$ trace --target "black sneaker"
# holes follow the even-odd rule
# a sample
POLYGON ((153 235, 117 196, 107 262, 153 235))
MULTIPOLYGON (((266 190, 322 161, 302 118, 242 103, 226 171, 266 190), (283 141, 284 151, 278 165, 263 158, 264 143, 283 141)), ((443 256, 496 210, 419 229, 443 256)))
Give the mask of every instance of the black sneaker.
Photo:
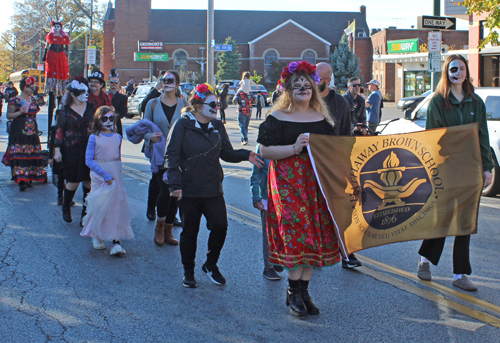
POLYGON ((197 287, 197 283, 195 278, 194 275, 194 271, 185 271, 184 273, 183 286, 187 288, 195 288, 197 287))
POLYGON ((281 280, 281 276, 276 272, 275 268, 271 267, 268 269, 264 269, 263 274, 263 276, 267 279, 271 281, 276 281, 281 280))
POLYGON ((176 217, 175 217, 173 222, 173 226, 178 227, 182 227, 182 222, 176 217))
POLYGON ((206 262, 202 267, 203 272, 205 272, 210 278, 212 282, 218 285, 223 285, 226 283, 226 279, 224 277, 220 272, 217 266, 218 265, 208 265, 206 262))
POLYGON ((152 209, 154 210, 148 210, 146 214, 148 220, 151 221, 155 221, 156 219, 156 209, 152 209))
POLYGON ((349 256, 348 254, 349 261, 348 261, 343 258, 342 259, 342 268, 348 268, 348 269, 357 267, 362 266, 362 263, 356 258, 354 254, 350 254, 349 256))

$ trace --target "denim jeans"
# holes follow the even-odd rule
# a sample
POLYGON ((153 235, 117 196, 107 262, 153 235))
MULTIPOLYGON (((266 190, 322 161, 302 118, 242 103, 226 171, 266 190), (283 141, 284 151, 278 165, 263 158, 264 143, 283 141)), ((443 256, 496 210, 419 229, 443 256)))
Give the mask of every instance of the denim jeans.
POLYGON ((241 142, 244 142, 242 141, 248 142, 248 128, 250 120, 251 114, 247 116, 240 113, 238 115, 238 119, 240 131, 242 138, 241 137, 241 142))
POLYGON ((270 263, 269 260, 270 251, 268 239, 267 228, 267 211, 263 210, 261 210, 261 215, 262 233, 263 255, 264 265, 264 269, 269 269, 273 267, 270 263))

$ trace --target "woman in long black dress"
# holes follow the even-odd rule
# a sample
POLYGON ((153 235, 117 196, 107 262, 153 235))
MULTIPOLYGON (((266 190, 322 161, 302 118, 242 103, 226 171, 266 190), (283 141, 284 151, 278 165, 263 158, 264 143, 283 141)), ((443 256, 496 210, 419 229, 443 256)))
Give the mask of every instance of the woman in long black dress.
MULTIPOLYGON (((74 81, 68 85, 65 103, 59 114, 58 118, 55 141, 54 160, 61 163, 60 167, 63 171, 64 178, 67 182, 64 190, 62 211, 65 222, 72 222, 71 207, 71 203, 78 187, 79 183, 83 181, 83 189, 84 193, 83 202, 84 205, 86 196, 90 191, 90 171, 85 162, 85 154, 95 111, 91 104, 87 104, 88 96, 88 91, 87 80, 82 77, 74 81)), ((86 208, 83 204, 81 219, 84 217, 86 208)))
POLYGON ((35 79, 32 77, 22 79, 20 83, 21 95, 9 99, 7 118, 12 121, 9 131, 9 149, 11 172, 12 180, 19 184, 20 190, 23 191, 30 185, 32 181, 46 181, 46 172, 43 167, 40 140, 38 134, 38 127, 36 119, 36 115, 40 109, 34 97, 32 96, 35 91, 35 79))

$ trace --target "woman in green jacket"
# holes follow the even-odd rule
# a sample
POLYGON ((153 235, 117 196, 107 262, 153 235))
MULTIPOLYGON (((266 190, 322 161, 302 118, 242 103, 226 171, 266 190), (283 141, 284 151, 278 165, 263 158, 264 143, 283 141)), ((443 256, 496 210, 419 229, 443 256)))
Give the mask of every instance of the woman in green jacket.
MULTIPOLYGON (((426 129, 463 125, 475 122, 479 123, 479 138, 483 169, 484 188, 488 186, 492 181, 491 171, 494 167, 489 142, 485 105, 479 96, 474 93, 474 88, 471 82, 467 61, 460 55, 449 55, 444 64, 442 75, 435 94, 428 107, 427 114, 426 129)), ((476 291, 477 287, 464 274, 471 275, 471 269, 469 255, 470 235, 455 237, 453 253, 453 269, 454 277, 453 286, 469 291, 476 291)), ((420 257, 417 275, 421 280, 431 280, 430 263, 437 265, 444 247, 445 237, 436 239, 424 240, 419 251, 420 257)))

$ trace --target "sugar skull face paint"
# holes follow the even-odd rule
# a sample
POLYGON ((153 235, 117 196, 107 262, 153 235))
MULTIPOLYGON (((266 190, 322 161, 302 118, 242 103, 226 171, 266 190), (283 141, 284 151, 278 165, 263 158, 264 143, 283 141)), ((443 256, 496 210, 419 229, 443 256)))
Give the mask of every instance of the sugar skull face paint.
POLYGON ((111 112, 106 114, 101 117, 101 123, 103 127, 104 128, 112 131, 114 128, 114 119, 115 117, 113 112, 111 112))
POLYGON ((204 103, 201 107, 201 114, 206 117, 211 119, 215 119, 217 116, 217 112, 218 108, 217 104, 217 100, 215 96, 211 95, 206 98, 204 103), (212 106, 216 105, 215 106, 215 107, 212 106))
POLYGON ((460 84, 464 82, 466 75, 467 72, 465 64, 462 60, 457 59, 452 61, 449 65, 448 70, 448 77, 451 82, 456 84, 460 84))
POLYGON ((88 93, 86 90, 85 92, 81 94, 77 97, 77 99, 82 102, 87 102, 88 100, 88 93))
POLYGON ((305 101, 309 101, 312 95, 312 86, 310 82, 310 81, 303 77, 301 77, 293 82, 293 96, 296 100, 305 101))
POLYGON ((61 30, 61 26, 57 24, 55 25, 54 26, 54 30, 55 32, 59 32, 61 30))
POLYGON ((175 75, 171 74, 172 73, 168 73, 164 75, 163 80, 163 90, 166 92, 170 92, 175 90, 176 88, 176 82, 175 75))

